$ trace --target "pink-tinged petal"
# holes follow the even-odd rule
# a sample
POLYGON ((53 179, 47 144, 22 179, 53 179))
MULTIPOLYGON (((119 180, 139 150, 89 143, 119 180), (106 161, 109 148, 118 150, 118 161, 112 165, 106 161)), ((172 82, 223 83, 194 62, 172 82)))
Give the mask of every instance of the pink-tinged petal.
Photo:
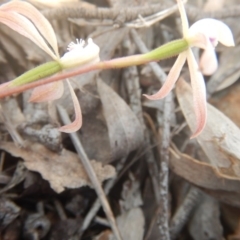
POLYGON ((218 62, 216 54, 214 49, 210 44, 209 47, 205 49, 200 59, 199 66, 199 67, 201 71, 204 75, 211 75, 216 71, 218 66, 218 62))
POLYGON ((82 124, 82 115, 80 105, 76 95, 69 81, 67 80, 68 85, 69 87, 73 102, 74 106, 75 114, 75 121, 70 124, 63 126, 59 128, 59 131, 67 133, 70 133, 78 131, 81 128, 82 124))
POLYGON ((21 15, 14 12, 8 12, 0 11, 0 22, 1 22, 11 28, 15 31, 31 40, 47 53, 54 59, 56 60, 58 59, 48 46, 33 24, 26 18, 21 15))
POLYGON ((207 19, 203 19, 196 22, 190 27, 189 31, 189 35, 195 34, 200 32, 206 35, 212 43, 213 47, 217 45, 218 41, 222 43, 223 45, 228 46, 234 46, 234 41, 232 33, 229 27, 224 23, 218 20, 209 18, 205 18, 207 19))
POLYGON ((187 62, 188 60, 188 62, 191 80, 191 84, 193 92, 194 110, 195 110, 196 120, 196 130, 191 137, 191 138, 195 138, 196 137, 201 133, 204 128, 206 124, 207 117, 206 98, 206 91, 205 84, 203 76, 199 70, 198 65, 195 59, 191 49, 188 50, 187 62))
POLYGON ((63 82, 62 81, 58 81, 56 82, 50 83, 45 85, 34 88, 34 89, 29 100, 29 102, 39 102, 52 101, 60 98, 61 97, 62 97, 64 90, 63 82))
POLYGON ((32 21, 42 35, 48 42, 53 49, 56 55, 59 56, 56 36, 52 27, 48 20, 33 6, 30 3, 21 1, 11 1, 7 3, 2 5, 1 6, 1 10, 4 11, 10 11, 18 13, 25 16, 26 17, 32 21))
POLYGON ((181 19, 182 25, 183 36, 186 37, 188 32, 189 26, 188 20, 184 6, 183 1, 181 0, 177 0, 179 10, 181 19))
POLYGON ((144 96, 151 100, 158 100, 163 98, 168 95, 168 94, 173 88, 179 76, 183 66, 186 60, 187 56, 187 51, 184 52, 180 54, 179 55, 176 61, 170 71, 163 86, 162 87, 158 92, 150 96, 151 95, 148 95, 144 94, 144 96))

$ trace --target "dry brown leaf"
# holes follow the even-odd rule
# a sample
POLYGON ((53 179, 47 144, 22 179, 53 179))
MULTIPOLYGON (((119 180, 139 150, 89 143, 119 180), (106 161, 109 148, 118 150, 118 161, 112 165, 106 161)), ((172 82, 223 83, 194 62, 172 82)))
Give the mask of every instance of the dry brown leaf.
MULTIPOLYGON (((239 149, 240 143, 240 129, 228 118, 222 113, 218 110, 209 104, 207 104, 208 117, 206 125, 202 133, 196 138, 201 147, 207 156, 210 163, 214 167, 221 173, 226 175, 232 177, 240 178, 240 153, 239 149)), ((178 81, 176 92, 178 99, 180 105, 187 122, 193 132, 195 129, 195 117, 192 97, 192 93, 190 85, 186 83, 183 79, 178 81)))
POLYGON ((143 130, 139 121, 128 105, 126 103, 118 94, 102 81, 99 78, 97 82, 98 86, 98 90, 103 107, 103 111, 107 125, 111 148, 114 159, 119 158, 125 156, 132 151, 139 147, 143 140, 143 130))
POLYGON ((232 205, 240 207, 240 182, 238 178, 228 177, 219 173, 214 167, 207 163, 201 162, 185 154, 181 153, 176 149, 171 149, 170 166, 171 170, 175 173, 191 183, 205 189, 203 190, 219 200, 227 203, 232 205))
MULTIPOLYGON (((20 157, 24 159, 24 163, 26 167, 30 170, 39 172, 45 180, 47 180, 55 191, 59 193, 63 191, 66 188, 78 188, 86 185, 91 186, 90 181, 79 159, 78 155, 65 149, 59 154, 50 151, 46 148, 39 144, 33 144, 27 149, 20 148, 16 147, 13 143, 9 142, 1 142, 0 149, 4 150, 8 152, 12 155, 16 157, 20 157)), ((113 167, 109 165, 102 166, 102 164, 95 161, 96 160, 91 160, 92 165, 100 182, 112 177, 115 175, 115 171, 113 167)))
POLYGON ((180 152, 176 149, 171 148, 170 151, 171 151, 170 166, 173 172, 182 177, 188 181, 200 187, 209 189, 218 190, 224 190, 236 192, 240 193, 240 180, 237 178, 225 176, 221 175, 211 164, 200 161, 180 152))

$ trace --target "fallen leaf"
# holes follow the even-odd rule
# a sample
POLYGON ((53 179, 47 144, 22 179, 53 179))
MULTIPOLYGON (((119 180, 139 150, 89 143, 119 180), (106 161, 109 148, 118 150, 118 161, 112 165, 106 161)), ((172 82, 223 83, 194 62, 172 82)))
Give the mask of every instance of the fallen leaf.
POLYGON ((170 160, 170 167, 173 172, 184 179, 193 184, 204 189, 204 191, 221 201, 226 203, 232 205, 240 207, 240 182, 239 178, 227 176, 219 173, 219 171, 209 163, 202 162, 187 155, 180 152, 176 149, 170 148, 171 155, 170 160))
POLYGON ((127 155, 132 151, 139 147, 143 141, 144 136, 143 133, 143 129, 139 121, 135 115, 130 108, 122 98, 100 79, 99 78, 97 82, 98 86, 98 90, 102 104, 104 116, 107 124, 110 143, 113 159, 121 158, 127 155))
POLYGON ((200 187, 215 190, 224 190, 236 192, 240 193, 240 182, 239 178, 230 177, 230 176, 221 175, 210 163, 202 162, 186 154, 180 152, 176 149, 170 148, 171 155, 170 160, 170 167, 173 172, 182 177, 188 181, 200 187))
MULTIPOLYGON (((228 118, 221 112, 209 104, 207 104, 208 117, 206 125, 202 133, 196 138, 199 144, 207 156, 208 157, 207 161, 221 173, 230 177, 235 177, 240 179, 240 153, 239 149, 240 143, 240 129, 228 118)), ((192 94, 190 85, 186 83, 182 78, 177 84, 176 92, 179 103, 188 124, 193 132, 195 128, 195 117, 192 98, 192 94)))
MULTIPOLYGON (((18 148, 13 143, 9 142, 1 142, 0 149, 4 150, 8 152, 12 155, 16 157, 20 157, 24 159, 24 164, 29 170, 39 172, 45 180, 49 182, 52 189, 59 193, 63 191, 66 188, 78 188, 87 185, 91 187, 91 183, 79 159, 78 155, 65 149, 60 154, 50 151, 42 145, 38 144, 31 144, 28 149, 18 148)), ((100 182, 112 177, 115 175, 115 171, 113 167, 109 165, 104 166, 100 163, 94 160, 90 160, 92 165, 100 182)))

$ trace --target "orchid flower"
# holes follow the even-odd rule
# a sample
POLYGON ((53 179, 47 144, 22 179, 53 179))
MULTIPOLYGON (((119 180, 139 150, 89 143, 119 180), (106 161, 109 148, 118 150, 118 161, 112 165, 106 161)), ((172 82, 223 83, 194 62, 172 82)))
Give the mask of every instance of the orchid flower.
MULTIPOLYGON (((82 65, 87 65, 99 61, 99 47, 89 38, 86 47, 85 45, 85 41, 81 40, 76 43, 70 43, 68 47, 68 52, 64 54, 62 58, 59 57, 57 41, 53 28, 46 18, 34 7, 29 3, 21 1, 11 1, 11 2, 1 5, 0 10, 0 22, 1 22, 34 42, 43 50, 53 58, 53 61, 47 63, 39 66, 33 70, 25 73, 9 83, 5 84, 4 87, 15 86, 24 84, 28 82, 31 82, 37 79, 46 77, 67 69, 82 65)), ((62 81, 57 81, 59 82, 50 83, 46 85, 40 86, 34 89, 30 98, 30 102, 39 102, 56 100, 62 96, 64 90, 62 81)), ((72 87, 68 80, 67 81, 68 85, 73 102, 75 113, 75 121, 58 129, 63 132, 73 132, 79 130, 82 124, 82 118, 81 109, 78 100, 72 87)))
POLYGON ((205 75, 211 75, 216 71, 218 64, 214 48, 218 43, 218 41, 227 46, 234 46, 234 42, 232 33, 228 26, 222 22, 214 19, 203 19, 196 22, 189 28, 188 20, 182 0, 177 0, 182 24, 183 37, 188 43, 188 48, 179 55, 175 63, 170 71, 165 83, 159 91, 151 96, 145 95, 149 100, 156 100, 164 98, 173 88, 180 74, 182 68, 186 60, 187 60, 190 73, 191 83, 193 91, 193 97, 196 120, 196 129, 191 138, 197 137, 201 133, 205 126, 207 117, 206 100, 206 92, 204 79, 202 73, 205 75), (199 65, 198 64, 194 57, 191 47, 199 47, 205 49, 201 57, 199 65))

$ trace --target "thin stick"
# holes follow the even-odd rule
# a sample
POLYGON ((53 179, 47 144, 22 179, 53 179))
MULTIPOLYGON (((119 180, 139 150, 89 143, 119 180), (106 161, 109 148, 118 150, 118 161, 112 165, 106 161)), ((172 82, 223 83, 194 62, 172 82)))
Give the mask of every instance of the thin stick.
MULTIPOLYGON (((168 220, 169 219, 168 214, 168 188, 169 160, 169 156, 170 134, 170 119, 172 112, 172 93, 169 93, 167 97, 163 100, 164 102, 164 113, 163 117, 164 119, 163 126, 162 143, 160 149, 160 157, 161 157, 159 177, 160 181, 159 187, 160 195, 160 199, 159 206, 161 209, 158 220, 158 224, 160 233, 161 240, 169 240, 170 238, 168 220)), ((155 75, 162 84, 165 82, 166 76, 164 72, 157 63, 151 61, 150 65, 155 75)), ((141 53, 145 53, 149 51, 138 35, 137 30, 131 30, 131 34, 133 38, 141 53)))
POLYGON ((169 229, 168 218, 169 220, 168 207, 168 193, 169 187, 168 189, 169 181, 169 156, 170 134, 170 120, 172 112, 172 92, 170 92, 166 97, 164 100, 163 126, 162 135, 162 143, 160 149, 160 158, 161 156, 160 169, 159 175, 160 183, 160 200, 161 198, 160 206, 162 211, 159 215, 158 224, 161 238, 159 239, 165 240, 169 240, 170 238, 169 229))
MULTIPOLYGON (((78 137, 77 133, 73 132, 75 133, 70 133, 70 136, 81 161, 90 179, 99 198, 110 224, 113 232, 117 240, 122 240, 121 236, 116 224, 115 218, 113 214, 102 187, 95 173, 82 145, 78 137)), ((59 105, 57 107, 62 120, 65 125, 71 123, 71 121, 65 109, 59 105)))
POLYGON ((199 202, 200 201, 202 196, 202 192, 198 189, 197 188, 192 186, 188 192, 182 204, 174 215, 170 223, 170 231, 171 239, 173 240, 177 238, 179 232, 180 232, 187 221, 189 216, 194 208, 199 202))
MULTIPOLYGON (((84 220, 80 231, 83 232, 85 231, 91 222, 93 218, 94 218, 98 211, 101 206, 101 203, 99 199, 96 199, 96 200, 89 211, 84 220)), ((108 194, 116 182, 118 173, 114 178, 111 179, 105 184, 104 189, 105 194, 108 195, 108 194)), ((119 172, 123 169, 124 165, 125 162, 127 158, 122 158, 118 163, 116 167, 116 171, 119 172)))

